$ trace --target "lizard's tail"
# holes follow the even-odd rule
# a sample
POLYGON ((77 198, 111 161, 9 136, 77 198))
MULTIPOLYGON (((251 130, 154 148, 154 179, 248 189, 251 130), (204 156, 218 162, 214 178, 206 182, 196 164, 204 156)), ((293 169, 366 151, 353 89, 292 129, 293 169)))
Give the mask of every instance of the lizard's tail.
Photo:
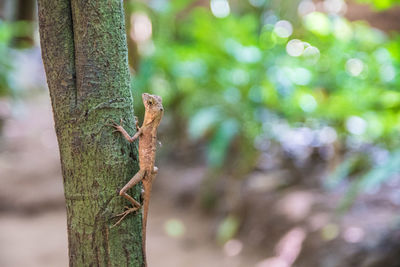
POLYGON ((146 224, 145 217, 147 221, 147 215, 144 214, 148 212, 146 211, 144 211, 143 216, 142 240, 142 247, 143 263, 143 267, 147 267, 146 249, 146 224))
POLYGON ((143 212, 142 231, 142 251, 143 257, 144 267, 147 267, 146 250, 146 236, 147 222, 149 203, 152 188, 151 184, 143 184, 144 188, 144 193, 143 212))

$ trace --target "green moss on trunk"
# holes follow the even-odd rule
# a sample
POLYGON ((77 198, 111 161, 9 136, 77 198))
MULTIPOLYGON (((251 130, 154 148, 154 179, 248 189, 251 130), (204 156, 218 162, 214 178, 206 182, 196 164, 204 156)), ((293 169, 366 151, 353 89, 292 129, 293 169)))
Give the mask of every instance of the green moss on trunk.
MULTIPOLYGON (((42 52, 53 109, 56 129, 60 152, 67 211, 70 266, 143 266, 141 227, 141 214, 128 216, 118 227, 110 228, 115 221, 112 216, 122 211, 126 203, 122 198, 117 196, 117 188, 121 188, 134 174, 138 169, 136 146, 128 144, 120 135, 112 133, 113 129, 107 125, 112 120, 118 121, 122 117, 126 122, 125 128, 132 134, 134 122, 127 56, 127 50, 122 2, 118 0, 38 0, 38 8, 42 52)), ((129 193, 137 198, 141 189, 136 187, 129 193)))

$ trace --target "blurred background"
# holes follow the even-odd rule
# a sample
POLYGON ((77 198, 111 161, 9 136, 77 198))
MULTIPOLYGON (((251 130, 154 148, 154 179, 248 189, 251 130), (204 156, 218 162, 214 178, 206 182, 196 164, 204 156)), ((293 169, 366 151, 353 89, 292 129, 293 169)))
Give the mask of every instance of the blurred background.
MULTIPOLYGON (((129 55, 136 114, 141 118, 144 110, 140 98, 142 91, 162 95, 166 113, 160 128, 159 169, 149 215, 148 256, 149 266, 184 267, 192 266, 231 267, 353 267, 400 267, 400 87, 400 8, 396 7, 397 0, 363 0, 358 2, 338 0, 154 0, 126 1, 125 5, 129 55)), ((68 266, 66 219, 57 143, 39 46, 35 0, 0 0, 0 266, 68 266)))

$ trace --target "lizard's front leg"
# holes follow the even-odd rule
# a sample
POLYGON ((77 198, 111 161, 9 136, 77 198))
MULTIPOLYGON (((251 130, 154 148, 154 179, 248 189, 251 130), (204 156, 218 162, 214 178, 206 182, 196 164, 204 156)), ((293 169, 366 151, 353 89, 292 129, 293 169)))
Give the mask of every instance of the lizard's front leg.
POLYGON ((128 142, 132 143, 133 142, 142 134, 142 130, 143 129, 139 128, 137 119, 135 119, 135 124, 137 131, 132 137, 128 134, 126 130, 125 130, 122 125, 123 121, 121 118, 120 123, 120 125, 119 125, 113 121, 112 120, 112 124, 108 124, 113 127, 114 127, 116 132, 120 132, 128 142))
POLYGON ((113 226, 115 226, 119 224, 127 215, 138 210, 141 206, 142 205, 138 202, 132 197, 126 193, 127 191, 138 183, 144 178, 145 172, 146 171, 140 170, 139 170, 127 184, 119 191, 119 195, 122 196, 132 203, 132 207, 127 209, 127 210, 117 215, 117 217, 122 216, 113 226))

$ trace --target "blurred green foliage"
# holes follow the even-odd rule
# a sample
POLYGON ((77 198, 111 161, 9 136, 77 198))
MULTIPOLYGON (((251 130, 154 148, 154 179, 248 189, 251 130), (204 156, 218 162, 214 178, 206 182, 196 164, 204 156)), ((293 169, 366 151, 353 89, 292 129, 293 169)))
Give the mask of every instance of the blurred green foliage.
POLYGON ((132 15, 145 14, 152 22, 152 39, 138 42, 140 64, 134 80, 135 95, 148 90, 163 97, 164 105, 174 121, 183 120, 188 134, 192 141, 203 139, 207 142, 207 157, 209 166, 215 169, 221 168, 231 158, 237 158, 233 167, 240 173, 244 166, 252 166, 246 159, 254 161, 259 154, 268 150, 263 141, 270 140, 280 144, 285 152, 295 158, 305 159, 315 150, 326 151, 320 157, 328 161, 335 152, 335 147, 337 143, 351 160, 335 172, 345 176, 352 172, 362 175, 371 183, 372 179, 382 180, 382 175, 373 175, 386 164, 391 165, 391 157, 377 157, 383 153, 390 155, 399 146, 400 104, 399 78, 400 47, 399 36, 390 38, 383 32, 373 28, 364 22, 350 22, 338 14, 315 12, 304 13, 292 21, 301 21, 294 25, 278 16, 277 12, 270 8, 267 1, 249 1, 253 4, 241 2, 240 8, 231 7, 226 9, 227 0, 211 0, 211 7, 218 2, 220 10, 211 12, 209 6, 198 5, 197 1, 185 0, 171 1, 153 0, 148 4, 128 4, 132 15), (361 163, 360 172, 355 171, 354 155, 369 158, 361 163))
POLYGON ((28 35, 32 30, 32 26, 30 23, 23 21, 12 22, 8 22, 0 20, 0 97, 10 95, 12 95, 15 90, 15 86, 12 82, 10 78, 10 74, 13 68, 13 62, 15 54, 12 45, 14 38, 18 37, 22 37, 28 35))
POLYGON ((356 0, 361 3, 366 3, 371 4, 378 9, 386 9, 394 6, 400 4, 400 1, 398 0, 356 0))
POLYGON ((237 217, 230 215, 229 215, 221 222, 217 230, 217 234, 216 236, 219 244, 223 244, 232 239, 237 233, 240 225, 240 221, 237 217))

